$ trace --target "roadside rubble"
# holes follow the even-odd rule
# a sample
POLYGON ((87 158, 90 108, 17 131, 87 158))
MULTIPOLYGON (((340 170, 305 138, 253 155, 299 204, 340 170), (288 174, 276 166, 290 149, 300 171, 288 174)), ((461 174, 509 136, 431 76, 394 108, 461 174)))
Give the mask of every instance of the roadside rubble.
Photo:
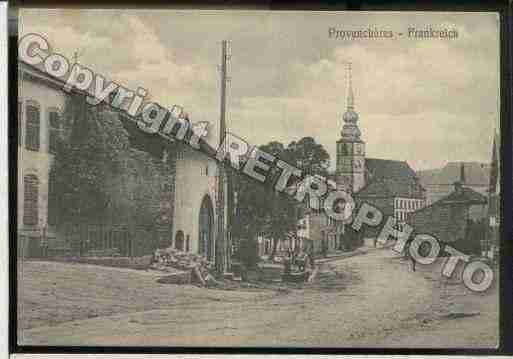
POLYGON ((166 272, 175 272, 178 270, 186 272, 186 277, 174 274, 161 278, 158 282, 165 283, 184 284, 187 282, 207 287, 215 287, 221 285, 213 276, 214 267, 212 263, 200 255, 181 251, 171 248, 158 249, 154 252, 153 261, 150 267, 151 269, 166 272))
POLYGON ((282 263, 260 263, 256 268, 248 269, 238 262, 233 263, 233 273, 226 273, 223 279, 216 279, 214 264, 201 255, 169 248, 155 250, 150 269, 164 273, 162 277, 158 279, 158 283, 173 284, 194 284, 204 287, 232 290, 246 288, 274 288, 283 285, 291 285, 295 283, 301 283, 308 284, 314 281, 319 270, 318 266, 302 267, 299 260, 293 266, 282 263))

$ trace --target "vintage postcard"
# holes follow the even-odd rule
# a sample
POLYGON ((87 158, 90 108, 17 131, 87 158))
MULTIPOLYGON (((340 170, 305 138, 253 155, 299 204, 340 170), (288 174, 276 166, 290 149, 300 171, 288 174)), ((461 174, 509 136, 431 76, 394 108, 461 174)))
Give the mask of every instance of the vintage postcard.
POLYGON ((264 11, 141 9, 30 9, 20 9, 18 54, 17 335, 17 345, 167 347, 497 348, 499 338, 500 114, 500 21, 497 13, 264 11))

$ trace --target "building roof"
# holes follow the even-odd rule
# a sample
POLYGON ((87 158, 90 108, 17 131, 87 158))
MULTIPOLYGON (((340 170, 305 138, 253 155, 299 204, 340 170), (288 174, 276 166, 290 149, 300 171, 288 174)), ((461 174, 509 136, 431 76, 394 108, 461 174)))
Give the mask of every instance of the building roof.
POLYGON ((367 158, 365 161, 366 169, 373 178, 386 178, 403 179, 411 177, 416 178, 416 174, 410 167, 406 161, 399 161, 393 160, 379 159, 367 158))
POLYGON ((411 168, 406 161, 400 161, 368 158, 365 161, 367 184, 357 194, 358 196, 385 197, 424 198, 424 190, 419 181, 415 173, 411 168))
POLYGON ((455 185, 457 188, 447 196, 434 203, 443 204, 470 204, 468 205, 475 204, 486 204, 487 201, 485 196, 470 188, 462 186, 462 185, 457 183, 455 185))
MULTIPOLYGON (((137 128, 136 123, 137 118, 130 115, 123 109, 116 108, 105 102, 112 112, 117 113, 125 129, 129 135, 132 147, 149 153, 158 157, 162 157, 162 153, 165 148, 174 149, 176 144, 173 138, 165 139, 157 134, 149 134, 144 132, 137 128)), ((65 81, 49 74, 38 67, 19 60, 18 63, 22 71, 22 75, 20 79, 26 78, 37 81, 43 82, 53 88, 64 92, 65 81)), ((210 145, 204 138, 200 138, 199 142, 200 150, 207 155, 211 157, 215 157, 217 150, 210 145)), ((72 87, 71 92, 89 97, 89 93, 72 87)), ((192 130, 189 126, 187 137, 189 137, 192 130)))
POLYGON ((412 214, 414 215, 418 213, 437 206, 445 206, 452 205, 461 204, 469 206, 474 205, 483 205, 487 203, 486 197, 474 190, 470 188, 462 186, 459 182, 454 183, 455 187, 461 186, 457 188, 448 195, 438 200, 427 206, 417 210, 412 214))
POLYGON ((490 168, 490 164, 477 162, 449 162, 442 168, 419 171, 417 174, 423 186, 442 185, 448 185, 452 186, 454 182, 460 180, 462 164, 464 166, 465 180, 465 184, 472 186, 480 186, 487 187, 489 184, 490 168))

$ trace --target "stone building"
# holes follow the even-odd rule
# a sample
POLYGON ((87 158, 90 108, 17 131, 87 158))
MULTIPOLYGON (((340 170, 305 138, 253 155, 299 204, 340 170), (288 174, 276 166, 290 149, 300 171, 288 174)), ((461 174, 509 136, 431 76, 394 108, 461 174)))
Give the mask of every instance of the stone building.
MULTIPOLYGON (((48 205, 49 199, 49 175, 54 157, 52 152, 55 139, 62 134, 64 127, 63 111, 69 93, 63 90, 63 82, 36 67, 19 61, 18 149, 18 232, 22 247, 26 250, 31 242, 37 246, 51 238, 59 240, 57 231, 49 221, 48 205)), ((124 111, 108 109, 110 113, 118 117, 125 127, 133 145, 159 158, 169 169, 169 178, 163 183, 161 201, 156 204, 163 209, 161 218, 155 218, 153 225, 167 228, 162 234, 177 249, 203 254, 213 261, 217 229, 216 201, 217 197, 218 163, 207 154, 212 154, 216 151, 204 141, 200 143, 202 151, 195 150, 181 142, 165 143, 156 135, 148 135, 137 129, 134 123, 124 111)), ((126 197, 130 198, 131 194, 128 186, 126 197)), ((229 215, 226 204, 224 215, 229 215)), ((155 185, 155 181, 149 181, 148 185, 155 185)), ((227 243, 225 256, 229 248, 227 243)))
POLYGON ((486 197, 470 188, 464 186, 459 182, 454 183, 454 190, 447 196, 413 213, 409 214, 407 222, 411 225, 417 233, 429 234, 433 236, 443 243, 449 243, 455 248, 467 254, 473 253, 479 255, 480 241, 484 239, 485 233, 483 230, 483 221, 486 216, 487 210, 487 205, 486 197))

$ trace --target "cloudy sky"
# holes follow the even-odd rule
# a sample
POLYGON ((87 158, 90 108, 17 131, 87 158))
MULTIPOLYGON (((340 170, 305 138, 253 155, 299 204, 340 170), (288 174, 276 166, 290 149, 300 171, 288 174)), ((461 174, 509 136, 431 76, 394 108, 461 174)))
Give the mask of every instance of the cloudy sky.
MULTIPOLYGON (((346 61, 352 61, 356 110, 360 117, 359 125, 366 143, 368 157, 407 160, 415 170, 439 167, 450 161, 490 161, 492 134, 499 121, 499 40, 497 15, 489 13, 397 13, 201 11, 143 10, 31 10, 22 11, 19 27, 20 34, 35 32, 45 36, 55 51, 71 57, 74 51, 80 51, 79 62, 135 90, 139 85, 149 90, 152 99, 170 108, 173 104, 183 105, 193 121, 209 121, 214 134, 219 116, 219 71, 221 40, 230 40, 230 52, 227 118, 229 129, 253 144, 262 144, 275 140, 287 143, 305 136, 312 136, 327 148, 335 163, 335 142, 339 139, 346 102, 346 61), (330 26, 342 30, 364 30, 368 27, 406 33, 409 27, 424 29, 429 26, 435 29, 457 29, 458 39, 410 39, 406 38, 337 40, 328 36, 330 26)), ((218 140, 215 134, 210 139, 213 144, 218 140)))

